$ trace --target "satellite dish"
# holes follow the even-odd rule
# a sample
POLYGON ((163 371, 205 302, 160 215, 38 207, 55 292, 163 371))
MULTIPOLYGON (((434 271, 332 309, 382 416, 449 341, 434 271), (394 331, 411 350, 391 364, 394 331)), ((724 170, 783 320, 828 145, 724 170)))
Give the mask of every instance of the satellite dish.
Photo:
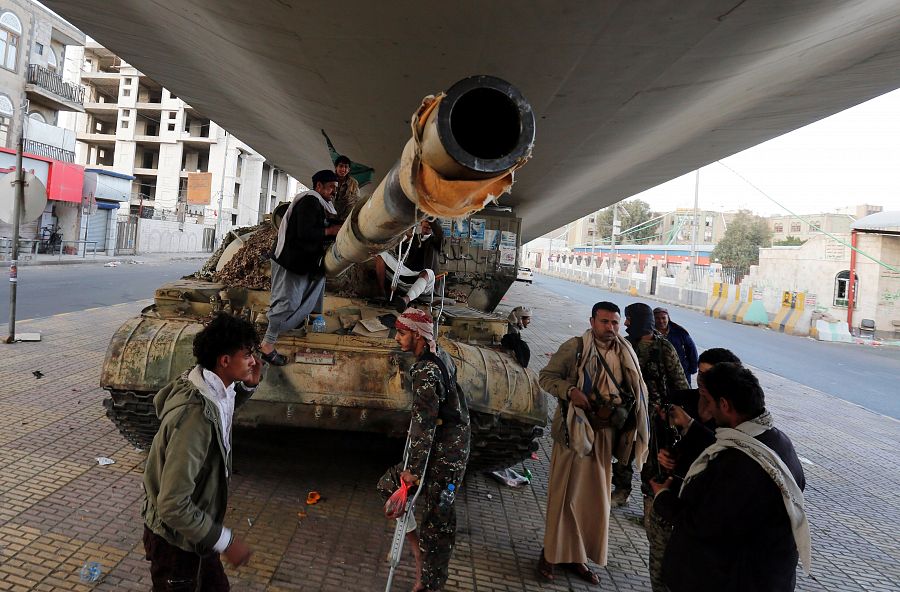
MULTIPOLYGON (((39 218, 43 213, 47 203, 47 193, 42 181, 29 171, 24 173, 24 210, 21 217, 22 222, 30 222, 39 218)), ((14 210, 16 190, 17 172, 14 170, 0 178, 0 220, 10 224, 14 224, 14 210)))

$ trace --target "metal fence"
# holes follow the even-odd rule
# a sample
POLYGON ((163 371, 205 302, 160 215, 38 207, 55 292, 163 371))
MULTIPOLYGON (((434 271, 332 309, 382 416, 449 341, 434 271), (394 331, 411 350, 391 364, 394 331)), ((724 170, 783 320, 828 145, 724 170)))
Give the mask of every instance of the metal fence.
POLYGON ((28 66, 27 82, 35 85, 73 103, 83 104, 84 100, 85 90, 83 86, 72 84, 63 80, 62 76, 54 72, 43 66, 36 64, 32 64, 28 66))
POLYGON ((73 163, 75 159, 75 153, 58 147, 28 139, 24 139, 24 150, 25 152, 65 162, 73 163))
POLYGON ((115 255, 136 255, 136 244, 138 225, 138 217, 134 215, 130 215, 126 217, 120 217, 117 221, 117 229, 115 255))

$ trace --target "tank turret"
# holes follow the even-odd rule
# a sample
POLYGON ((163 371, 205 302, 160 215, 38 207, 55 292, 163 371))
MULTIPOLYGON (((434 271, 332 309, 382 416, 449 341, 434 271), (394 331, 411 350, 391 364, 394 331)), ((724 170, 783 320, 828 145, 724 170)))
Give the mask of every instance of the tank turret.
MULTIPOLYGON (((356 205, 324 258, 329 281, 324 304, 325 332, 290 331, 280 336, 276 348, 290 358, 287 367, 270 367, 265 382, 235 416, 236 425, 266 426, 274 425, 377 432, 397 436, 406 434, 411 404, 406 371, 414 360, 399 350, 389 330, 378 321, 393 312, 364 297, 373 275, 365 266, 373 256, 392 247, 406 231, 427 215, 449 225, 482 209, 512 187, 514 172, 528 160, 534 140, 534 118, 529 104, 515 88, 496 77, 478 76, 462 80, 444 93, 425 98, 411 120, 411 135, 398 161, 375 191, 356 205)), ((468 398, 473 424, 472 468, 480 469, 506 467, 529 456, 546 421, 547 401, 534 372, 524 368, 498 346, 506 326, 505 317, 491 313, 514 275, 519 220, 509 212, 490 208, 478 214, 481 227, 508 239, 506 260, 501 261, 501 249, 451 230, 440 265, 455 278, 447 286, 463 286, 458 294, 481 310, 445 302, 439 343, 457 362, 458 380, 468 398)), ((112 395, 104 401, 107 413, 127 439, 139 447, 148 446, 159 425, 151 401, 156 391, 195 364, 191 351, 193 337, 213 314, 224 311, 255 321, 264 331, 269 298, 265 257, 278 220, 234 231, 198 274, 158 288, 152 305, 122 326, 110 340, 100 382, 112 395)))

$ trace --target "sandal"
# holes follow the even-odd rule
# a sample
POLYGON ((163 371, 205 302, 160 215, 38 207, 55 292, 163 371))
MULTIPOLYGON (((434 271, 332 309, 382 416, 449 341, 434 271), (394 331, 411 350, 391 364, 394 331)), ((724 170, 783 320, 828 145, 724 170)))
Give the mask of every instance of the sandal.
POLYGON ((577 563, 566 564, 571 570, 583 580, 594 585, 599 585, 601 579, 597 575, 588 568, 586 564, 577 563))
POLYGON ((554 581, 555 578, 554 573, 554 564, 550 563, 545 559, 543 549, 542 550, 537 567, 537 571, 540 578, 546 581, 554 581))
POLYGON ((265 354, 267 353, 260 352, 260 356, 262 360, 274 366, 283 366, 287 365, 288 361, 287 357, 273 349, 271 353, 265 354))

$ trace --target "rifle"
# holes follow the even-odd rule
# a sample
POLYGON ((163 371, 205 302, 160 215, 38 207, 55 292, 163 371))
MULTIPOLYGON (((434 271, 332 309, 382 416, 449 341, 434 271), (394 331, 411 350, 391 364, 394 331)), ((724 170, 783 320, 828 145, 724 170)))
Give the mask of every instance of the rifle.
POLYGON ((662 353, 662 347, 657 344, 657 353, 659 361, 659 366, 663 373, 662 380, 662 391, 660 395, 659 404, 652 414, 651 427, 652 432, 651 437, 654 455, 653 461, 656 467, 656 481, 662 483, 671 475, 662 469, 657 457, 661 449, 670 451, 674 450, 681 437, 680 431, 669 423, 669 412, 673 404, 670 399, 667 381, 666 370, 662 353), (665 411, 665 418, 660 418, 659 413, 660 409, 665 411))

